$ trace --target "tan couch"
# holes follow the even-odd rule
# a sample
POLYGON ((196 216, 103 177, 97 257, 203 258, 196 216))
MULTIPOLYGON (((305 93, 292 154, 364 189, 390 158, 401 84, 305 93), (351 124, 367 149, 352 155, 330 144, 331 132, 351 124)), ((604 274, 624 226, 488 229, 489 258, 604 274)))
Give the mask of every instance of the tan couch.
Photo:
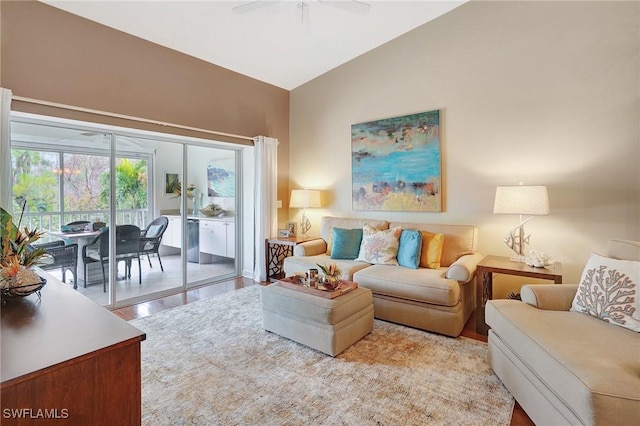
MULTIPOLYGON (((578 285, 526 285, 521 290, 522 302, 513 300, 491 300, 486 305, 486 322, 492 328, 489 332, 489 359, 492 368, 534 422, 541 425, 638 425, 640 421, 640 334, 583 313, 569 311, 578 285)), ((640 260, 640 243, 614 240, 609 242, 605 256, 618 259, 640 260)))
POLYGON ((475 306, 475 272, 476 266, 483 256, 475 252, 477 244, 477 227, 464 225, 437 225, 417 223, 394 222, 357 218, 323 217, 321 221, 320 239, 297 245, 294 250, 294 256, 284 259, 284 268, 286 276, 331 262, 336 262, 343 272, 343 279, 352 280, 372 291, 375 317, 381 319, 451 336, 459 336, 475 306), (378 265, 351 260, 333 260, 326 254, 331 227, 350 229, 360 228, 366 223, 383 230, 400 225, 404 229, 415 229, 444 234, 444 243, 440 269, 429 269, 425 268, 411 269, 400 266, 378 265))

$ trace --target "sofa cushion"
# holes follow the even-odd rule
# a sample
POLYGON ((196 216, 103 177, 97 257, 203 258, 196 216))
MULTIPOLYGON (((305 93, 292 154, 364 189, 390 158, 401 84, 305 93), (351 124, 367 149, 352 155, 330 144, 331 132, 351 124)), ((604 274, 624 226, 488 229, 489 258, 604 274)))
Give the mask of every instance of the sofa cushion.
POLYGON ((378 229, 384 230, 389 228, 387 221, 361 218, 349 218, 339 217, 325 216, 321 218, 320 227, 320 237, 327 243, 330 239, 330 230, 334 227, 348 229, 361 229, 364 225, 366 223, 378 229))
POLYGON ((640 262, 634 261, 613 259, 592 253, 583 271, 579 285, 570 310, 587 314, 616 325, 640 332, 640 300, 638 296, 638 284, 640 280, 640 262))
POLYGON ((330 238, 326 241, 327 247, 326 254, 329 255, 333 254, 331 252, 333 244, 333 227, 329 227, 329 233, 328 238, 330 238))
POLYGON ((640 361, 638 357, 640 350, 640 336, 630 330, 612 325, 593 317, 575 312, 548 311, 538 309, 519 301, 511 300, 490 300, 486 306, 486 321, 494 335, 499 337, 515 354, 557 398, 565 403, 577 417, 581 418, 581 424, 618 424, 617 419, 628 419, 630 415, 637 418, 640 401, 640 361))
POLYGON ((359 270, 370 266, 372 264, 353 260, 334 260, 329 256, 325 254, 319 254, 321 255, 309 256, 295 256, 284 258, 284 269, 286 276, 291 276, 298 272, 302 272, 307 271, 311 268, 318 268, 317 264, 324 264, 335 263, 340 269, 342 273, 341 278, 348 280, 353 280, 353 274, 359 270))
POLYGON ((434 234, 441 233, 444 235, 444 240, 441 258, 441 266, 448 267, 460 257, 466 254, 471 254, 476 251, 477 243, 477 227, 470 225, 452 225, 432 224, 405 222, 390 222, 389 228, 400 226, 404 229, 412 229, 423 230, 434 234))
POLYGON ((420 231, 422 235, 422 239, 423 243, 420 260, 420 267, 432 269, 438 269, 440 266, 444 241, 444 236, 442 233, 434 234, 427 231, 420 231))
POLYGON ((353 260, 358 257, 363 234, 362 229, 348 229, 332 227, 331 234, 331 250, 330 255, 332 259, 348 259, 353 260))
POLYGON ((445 269, 434 270, 423 268, 416 269, 400 268, 387 265, 374 265, 358 271, 354 275, 354 279, 359 285, 371 289, 374 294, 386 295, 408 300, 446 306, 454 306, 460 301, 460 286, 457 281, 444 278, 445 269))
POLYGON ((612 258, 626 260, 631 260, 640 261, 640 242, 637 241, 613 239, 608 241, 606 249, 606 256, 612 258))
POLYGON ((363 227, 363 233, 362 242, 360 247, 360 251, 356 260, 375 264, 394 265, 398 265, 397 259, 397 255, 399 244, 399 240, 402 230, 401 226, 386 230, 379 230, 370 225, 366 224, 363 227))
POLYGON ((417 269, 419 265, 422 248, 422 232, 415 230, 403 230, 400 237, 397 259, 400 266, 409 267, 407 268, 417 269))

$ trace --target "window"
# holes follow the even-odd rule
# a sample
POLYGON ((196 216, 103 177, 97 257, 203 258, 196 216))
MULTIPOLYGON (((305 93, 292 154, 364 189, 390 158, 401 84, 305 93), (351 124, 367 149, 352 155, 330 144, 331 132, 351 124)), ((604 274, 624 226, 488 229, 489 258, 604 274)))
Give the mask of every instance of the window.
MULTIPOLYGON (((24 224, 45 231, 58 230, 66 223, 81 220, 109 223, 110 181, 110 135, 29 123, 12 123, 13 211, 21 211, 24 201, 27 207, 23 220, 24 224)), ((116 178, 115 200, 116 204, 116 223, 134 224, 142 228, 148 223, 149 209, 154 203, 153 194, 149 188, 149 165, 152 161, 152 154, 141 149, 135 153, 135 145, 126 137, 118 140, 118 148, 115 166, 116 178)))

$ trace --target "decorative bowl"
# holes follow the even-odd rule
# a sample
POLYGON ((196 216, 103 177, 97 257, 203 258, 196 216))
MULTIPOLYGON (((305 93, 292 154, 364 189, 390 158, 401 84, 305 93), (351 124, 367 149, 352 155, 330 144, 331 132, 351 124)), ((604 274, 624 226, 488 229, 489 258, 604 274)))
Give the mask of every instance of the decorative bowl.
POLYGON ((331 291, 336 290, 340 288, 342 284, 341 280, 339 278, 331 277, 322 277, 320 280, 320 285, 326 290, 331 291))
POLYGON ((199 210, 201 214, 202 214, 208 217, 219 216, 221 216, 225 214, 225 212, 221 207, 214 204, 210 204, 210 205, 204 207, 199 210))
POLYGON ((39 283, 12 287, 0 289, 0 297, 3 301, 6 300, 13 300, 25 297, 37 292, 38 298, 40 298, 40 291, 46 284, 47 280, 41 277, 41 282, 39 283))

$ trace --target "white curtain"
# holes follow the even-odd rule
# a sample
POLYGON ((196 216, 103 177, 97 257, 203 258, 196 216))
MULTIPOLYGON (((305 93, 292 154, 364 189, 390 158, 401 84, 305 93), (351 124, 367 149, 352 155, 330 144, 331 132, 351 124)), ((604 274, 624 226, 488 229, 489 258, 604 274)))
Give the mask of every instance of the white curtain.
POLYGON ((12 93, 9 89, 0 88, 0 109, 0 198, 0 206, 4 208, 10 213, 12 213, 11 192, 11 165, 10 142, 10 113, 12 93))
POLYGON ((255 221, 254 244, 255 250, 254 281, 267 281, 265 240, 275 236, 277 232, 277 149, 278 143, 277 139, 260 136, 254 139, 255 145, 255 180, 254 191, 255 221))

